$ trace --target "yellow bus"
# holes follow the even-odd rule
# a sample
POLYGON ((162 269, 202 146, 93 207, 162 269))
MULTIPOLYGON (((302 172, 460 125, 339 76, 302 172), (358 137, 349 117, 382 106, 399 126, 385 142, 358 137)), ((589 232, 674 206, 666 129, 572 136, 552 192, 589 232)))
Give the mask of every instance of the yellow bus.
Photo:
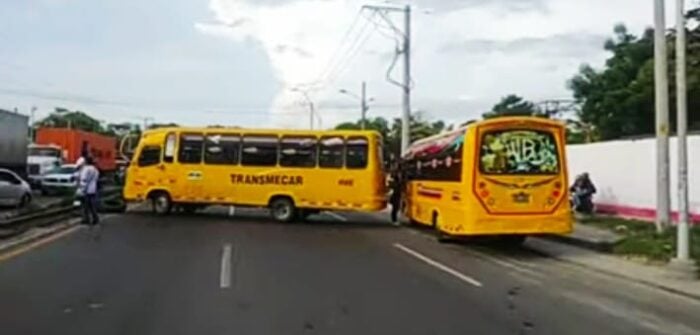
POLYGON ((386 190, 383 164, 381 135, 371 131, 307 131, 285 130, 252 130, 233 128, 163 128, 143 132, 127 174, 123 197, 128 201, 151 201, 154 213, 165 215, 175 208, 191 212, 210 204, 269 207, 274 219, 287 222, 326 210, 378 211, 386 207, 386 190))
POLYGON ((518 243, 523 241, 527 235, 548 233, 561 234, 569 233, 572 229, 572 215, 568 197, 568 181, 565 150, 565 126, 559 122, 535 117, 508 117, 476 122, 457 130, 437 135, 412 144, 402 158, 402 168, 406 184, 403 200, 403 212, 412 222, 431 226, 436 229, 441 240, 455 236, 484 235, 500 235, 506 239, 518 243))

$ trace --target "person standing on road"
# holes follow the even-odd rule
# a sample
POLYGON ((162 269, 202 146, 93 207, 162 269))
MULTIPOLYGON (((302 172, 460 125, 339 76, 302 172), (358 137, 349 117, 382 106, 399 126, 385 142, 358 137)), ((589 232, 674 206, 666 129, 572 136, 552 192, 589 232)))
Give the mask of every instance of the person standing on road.
POLYGON ((91 226, 97 225, 99 222, 99 217, 97 211, 97 196, 99 175, 99 171, 95 166, 92 158, 88 156, 89 157, 85 157, 85 164, 80 168, 78 192, 82 199, 83 220, 82 222, 91 226))
POLYGON ((399 164, 396 164, 392 172, 391 192, 390 199, 390 203, 392 207, 391 212, 391 217, 392 223, 397 224, 399 223, 398 218, 398 214, 400 209, 401 203, 401 198, 403 190, 403 178, 401 174, 401 168, 399 164))

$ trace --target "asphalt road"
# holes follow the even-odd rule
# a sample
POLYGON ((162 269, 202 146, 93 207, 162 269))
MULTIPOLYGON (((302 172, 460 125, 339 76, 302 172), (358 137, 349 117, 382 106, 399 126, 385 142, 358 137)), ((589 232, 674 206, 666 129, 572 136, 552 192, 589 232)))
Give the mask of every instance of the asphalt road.
POLYGON ((323 214, 304 224, 276 224, 257 211, 244 211, 231 218, 217 211, 206 214, 161 218, 138 212, 109 217, 99 239, 85 228, 0 263, 0 334, 28 334, 442 334, 700 334, 700 303, 570 266, 522 248, 512 249, 479 243, 439 244, 427 231, 410 228, 393 228, 377 215, 359 214, 323 214))

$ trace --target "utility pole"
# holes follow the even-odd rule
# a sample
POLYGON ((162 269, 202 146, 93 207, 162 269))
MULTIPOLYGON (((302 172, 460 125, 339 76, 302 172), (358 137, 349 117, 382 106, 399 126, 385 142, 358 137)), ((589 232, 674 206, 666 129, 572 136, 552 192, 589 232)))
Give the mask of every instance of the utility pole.
MULTIPOLYGON (((307 103, 309 108, 309 115, 310 129, 313 130, 314 128, 314 123, 315 107, 307 91, 302 89, 298 87, 294 87, 289 90, 293 92, 299 93, 303 96, 307 103)), ((320 116, 319 118, 319 124, 320 122, 320 116)))
POLYGON ((403 156, 407 151, 410 144, 410 112, 411 108, 410 104, 411 82, 410 54, 411 40, 411 9, 409 5, 405 5, 405 22, 403 50, 404 58, 404 63, 403 106, 402 122, 401 145, 401 155, 403 156))
POLYGON ((368 108, 367 102, 366 99, 366 82, 364 81, 362 82, 361 93, 361 129, 364 130, 366 129, 366 115, 368 108))
POLYGON ((674 276, 687 279, 693 279, 697 277, 697 268, 695 264, 690 258, 689 209, 688 202, 687 137, 687 96, 686 73, 686 42, 685 19, 684 0, 676 0, 676 70, 677 104, 677 134, 678 156, 678 199, 679 217, 677 227, 677 250, 676 257, 670 263, 674 276))
POLYGON ((669 141, 669 113, 668 80, 667 52, 665 34, 665 0, 654 0, 654 51, 655 85, 656 136, 657 148, 657 180, 656 199, 657 203, 656 214, 656 226, 657 232, 661 233, 667 228, 670 223, 670 194, 669 141))
POLYGON ((403 108, 401 118, 401 155, 406 152, 410 143, 410 114, 411 108, 410 104, 411 82, 410 52, 411 44, 411 8, 409 4, 402 8, 394 6, 380 6, 366 5, 362 8, 375 11, 381 14, 382 18, 391 26, 395 33, 399 34, 402 38, 401 54, 403 54, 404 66, 404 72, 403 83, 397 83, 387 77, 389 81, 401 87, 403 95, 402 100, 403 108), (404 16, 404 27, 403 31, 395 27, 393 23, 384 15, 387 12, 403 12, 404 16))
POLYGON ((357 95, 345 89, 340 89, 338 93, 344 94, 358 100, 360 103, 360 109, 361 113, 360 126, 362 130, 366 130, 366 115, 369 109, 369 104, 367 104, 375 99, 371 98, 367 99, 366 90, 366 83, 364 80, 361 85, 361 92, 360 96, 357 95))
POLYGON ((36 122, 35 118, 35 114, 37 110, 37 106, 32 106, 30 110, 30 139, 31 143, 35 143, 35 122, 36 122))

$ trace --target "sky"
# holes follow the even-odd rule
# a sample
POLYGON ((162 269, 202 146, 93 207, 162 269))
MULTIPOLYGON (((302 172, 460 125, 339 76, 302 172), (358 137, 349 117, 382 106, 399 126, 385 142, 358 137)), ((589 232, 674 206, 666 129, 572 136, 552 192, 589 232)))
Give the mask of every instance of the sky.
MULTIPOLYGON (((249 127, 309 127, 309 100, 317 110, 314 127, 330 128, 339 122, 358 119, 360 111, 358 98, 338 92, 342 89, 359 95, 361 81, 367 81, 368 95, 373 98, 368 116, 399 117, 401 110, 401 88, 387 81, 387 70, 392 62, 404 22, 400 12, 383 15, 360 8, 367 3, 401 7, 411 4, 411 32, 412 110, 425 118, 458 123, 479 117, 505 95, 515 93, 533 101, 572 97, 565 84, 584 62, 600 68, 608 55, 602 47, 616 23, 623 23, 636 35, 652 23, 652 0, 416 0, 405 2, 340 0, 3 0, 0 10, 0 108, 28 113, 35 106, 37 119, 46 115, 57 106, 85 111, 104 122, 175 122, 187 125, 235 125, 249 127)), ((400 58, 389 78, 401 81, 403 68, 400 58)), ((674 25, 672 0, 667 8, 667 26, 674 25)))

